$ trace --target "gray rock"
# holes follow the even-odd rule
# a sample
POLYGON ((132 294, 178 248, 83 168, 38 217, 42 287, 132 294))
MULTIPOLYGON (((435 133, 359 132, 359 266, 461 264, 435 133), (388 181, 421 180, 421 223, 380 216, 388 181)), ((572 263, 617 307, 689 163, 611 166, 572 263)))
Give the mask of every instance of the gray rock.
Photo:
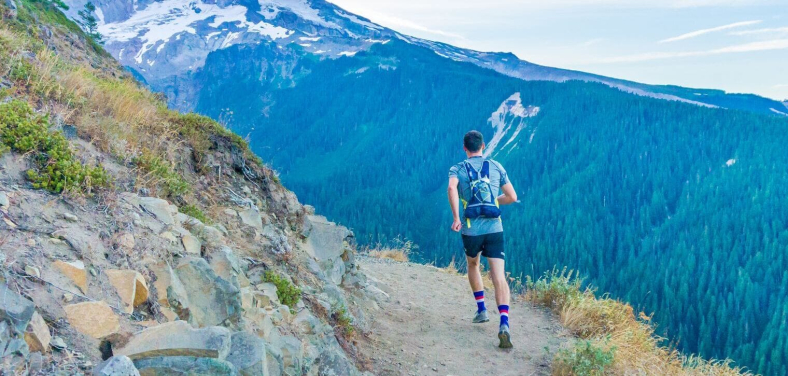
POLYGON ((246 209, 237 212, 240 216, 242 223, 255 229, 259 232, 262 232, 262 218, 259 211, 257 207, 252 206, 246 209))
POLYGON ((62 216, 65 220, 72 222, 76 222, 80 219, 75 215, 70 213, 63 213, 62 216))
POLYGON ((165 200, 153 197, 139 197, 139 205, 146 211, 150 213, 166 225, 172 225, 175 223, 174 214, 170 204, 165 200))
POLYGON ((8 209, 10 206, 10 201, 6 193, 4 192, 0 192, 0 208, 4 209, 8 209))
POLYGON ((125 356, 120 355, 118 356, 114 356, 99 364, 93 371, 93 376, 140 376, 140 373, 134 365, 131 359, 125 356))
POLYGON ((307 310, 303 310, 299 312, 293 320, 292 325, 300 332, 304 334, 315 334, 317 329, 319 329, 322 323, 313 315, 307 310))
POLYGON ((140 374, 147 376, 188 376, 234 376, 239 374, 231 363, 217 359, 186 356, 173 356, 171 357, 159 357, 142 359, 134 361, 134 365, 140 372, 140 374))
MULTIPOLYGON (((24 358, 29 355, 29 348, 21 332, 17 331, 15 327, 7 322, 9 321, 0 321, 0 359, 19 356, 24 358)), ((0 374, 4 374, 1 371, 0 374)))
POLYGON ((34 352, 29 354, 28 362, 30 370, 30 374, 34 375, 41 371, 43 367, 43 361, 44 363, 43 355, 39 352, 34 352))
POLYGON ((318 361, 319 364, 318 369, 318 376, 354 376, 360 374, 354 365, 344 356, 334 351, 329 350, 322 353, 318 361))
POLYGON ((324 216, 308 215, 305 220, 303 234, 307 237, 307 241, 311 246, 308 250, 311 256, 315 257, 318 261, 325 260, 335 259, 339 257, 344 253, 346 246, 345 244, 353 239, 353 233, 344 227, 328 221, 324 216))
POLYGON ((266 344, 262 339, 251 333, 245 332, 237 332, 232 334, 231 345, 231 350, 226 360, 231 363, 241 375, 246 376, 268 375, 268 369, 266 353, 266 344))
POLYGON ((175 321, 149 328, 142 331, 133 336, 125 346, 114 351, 114 355, 124 355, 135 361, 139 359, 149 358, 182 356, 187 357, 216 358, 224 361, 230 352, 231 334, 227 328, 221 327, 211 327, 200 329, 194 329, 184 321, 175 321))
POLYGON ((34 303, 9 289, 5 284, 0 285, 0 319, 8 320, 16 331, 22 333, 27 327, 35 312, 35 307, 34 303))
POLYGON ((298 338, 291 336, 280 336, 277 343, 271 343, 272 346, 278 345, 281 354, 285 374, 290 375, 301 375, 303 367, 304 349, 303 343, 298 338))
POLYGON ((172 289, 168 289, 168 297, 171 305, 182 319, 186 319, 191 323, 200 327, 219 325, 227 325, 234 327, 240 325, 242 314, 242 302, 240 290, 236 285, 217 276, 206 261, 201 258, 186 258, 175 268, 174 272, 183 287, 181 295, 172 289))
POLYGON ((50 346, 54 349, 59 351, 65 349, 67 346, 64 340, 60 337, 56 336, 52 338, 50 342, 50 346))

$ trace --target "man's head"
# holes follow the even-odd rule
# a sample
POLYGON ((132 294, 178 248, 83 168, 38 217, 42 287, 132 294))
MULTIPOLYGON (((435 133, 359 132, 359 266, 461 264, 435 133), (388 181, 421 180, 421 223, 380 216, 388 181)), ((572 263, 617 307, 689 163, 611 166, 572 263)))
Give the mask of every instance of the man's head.
POLYGON ((480 132, 473 130, 465 134, 463 142, 464 144, 464 149, 469 156, 472 155, 477 154, 482 152, 485 146, 483 136, 480 132))

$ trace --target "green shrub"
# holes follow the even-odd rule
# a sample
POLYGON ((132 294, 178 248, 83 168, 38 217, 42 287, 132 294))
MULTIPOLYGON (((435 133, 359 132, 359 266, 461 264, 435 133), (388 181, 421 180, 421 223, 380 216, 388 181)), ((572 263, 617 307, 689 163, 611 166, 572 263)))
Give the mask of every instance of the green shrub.
POLYGON ((266 271, 263 277, 263 281, 266 282, 273 283, 277 289, 277 295, 281 303, 293 309, 294 309, 301 298, 301 289, 292 284, 291 282, 272 271, 266 271))
POLYGON ((93 189, 107 187, 110 183, 110 177, 101 166, 92 167, 84 166, 74 157, 69 143, 60 132, 53 132, 49 130, 49 123, 47 118, 35 114, 29 104, 22 101, 17 100, 0 105, 0 142, 18 153, 31 153, 32 159, 36 168, 27 171, 27 176, 35 189, 45 189, 55 193, 59 193, 66 190, 90 193, 93 189))
POLYGON ((585 340, 576 343, 573 348, 559 351, 556 360, 556 368, 562 372, 558 373, 570 373, 574 375, 603 376, 614 361, 615 347, 611 347, 606 349, 595 346, 591 341, 585 340))
POLYGON ((348 312, 346 307, 342 306, 335 310, 332 316, 335 322, 336 326, 340 328, 345 337, 351 337, 355 332, 355 327, 353 324, 353 320, 348 312))
POLYGON ((200 208, 191 204, 180 206, 179 211, 182 213, 190 216, 199 220, 205 224, 211 224, 212 222, 204 213, 200 208))
POLYGON ((190 185, 181 175, 177 173, 167 161, 146 149, 138 156, 133 159, 133 163, 142 170, 148 173, 153 179, 157 185, 161 184, 168 194, 174 196, 182 195, 186 193, 190 190, 190 185))

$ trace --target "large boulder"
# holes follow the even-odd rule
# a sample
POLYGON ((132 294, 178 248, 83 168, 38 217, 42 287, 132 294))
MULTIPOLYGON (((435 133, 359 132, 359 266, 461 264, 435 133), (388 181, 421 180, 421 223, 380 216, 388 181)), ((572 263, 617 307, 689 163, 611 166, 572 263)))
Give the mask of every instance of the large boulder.
POLYGON ((242 305, 240 289, 236 285, 219 277, 203 258, 186 258, 173 270, 183 289, 180 294, 172 288, 168 288, 168 296, 171 305, 180 317, 199 327, 222 325, 235 327, 240 325, 242 318, 242 305))
POLYGON ((247 332, 237 332, 232 334, 231 349, 226 361, 233 364, 238 372, 244 376, 269 376, 268 371, 266 345, 264 341, 254 334, 247 332))
POLYGON ((106 270, 105 273, 108 278, 110 283, 115 289, 123 304, 125 313, 133 313, 134 308, 145 302, 148 297, 148 286, 143 276, 139 273, 133 270, 106 270))
POLYGON ((141 207, 147 212, 151 214, 160 221, 166 225, 173 225, 175 222, 175 216, 177 213, 177 207, 175 207, 165 200, 153 197, 141 197, 138 199, 141 207))
POLYGON ((231 332, 225 327, 210 327, 199 329, 194 329, 187 323, 183 321, 175 321, 146 329, 133 336, 125 346, 114 351, 114 355, 124 355, 133 360, 148 358, 181 356, 185 357, 214 358, 221 360, 226 359, 231 350, 231 332))
POLYGON ((346 228, 329 221, 324 216, 311 215, 307 215, 304 225, 303 234, 306 238, 305 249, 309 255, 315 259, 327 278, 333 283, 337 285, 341 284, 346 270, 345 260, 342 258, 348 252, 354 236, 352 232, 346 228))
POLYGON ((9 321, 11 325, 18 332, 24 332, 36 312, 33 302, 16 293, 3 284, 0 287, 0 319, 9 321))
POLYGON ((360 374, 352 363, 343 355, 337 351, 328 350, 321 354, 318 361, 318 376, 355 376, 360 374))
POLYGON ((95 302, 87 302, 69 305, 65 306, 64 308, 68 322, 77 330, 82 333, 97 339, 101 339, 110 335, 116 333, 120 330, 120 324, 118 316, 115 314, 109 305, 102 301, 95 302))
POLYGON ((134 364, 139 371, 141 376, 234 376, 239 374, 231 363, 213 358, 205 358, 185 356, 174 356, 172 357, 161 357, 147 358, 134 361, 134 364))

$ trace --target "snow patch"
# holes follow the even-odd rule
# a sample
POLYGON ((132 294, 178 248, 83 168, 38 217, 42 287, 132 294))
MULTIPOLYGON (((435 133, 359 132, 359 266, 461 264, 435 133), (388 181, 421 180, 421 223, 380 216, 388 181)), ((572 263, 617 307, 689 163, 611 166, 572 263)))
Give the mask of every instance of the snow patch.
POLYGON ((338 15, 347 19, 354 23, 361 25, 369 29, 376 30, 381 30, 384 29, 380 26, 367 21, 362 20, 354 15, 343 12, 341 10, 335 9, 334 12, 338 15))
POLYGON ((318 41, 322 38, 320 37, 300 37, 299 40, 303 41, 307 41, 314 42, 318 41))
POLYGON ((217 32, 212 32, 206 35, 206 41, 210 41, 212 38, 221 34, 222 34, 222 31, 215 31, 217 32))
POLYGON ((783 112, 773 108, 770 108, 771 111, 777 114, 785 116, 788 116, 788 113, 783 112))
POLYGON ((736 165, 737 159, 730 159, 726 162, 726 166, 729 167, 733 166, 735 163, 736 165))
POLYGON ((224 49, 228 47, 232 46, 232 42, 240 38, 240 33, 238 32, 229 32, 222 43, 220 49, 224 49))
POLYGON ((357 54, 359 52, 357 51, 344 51, 339 53, 338 56, 346 56, 351 57, 357 54))
MULTIPOLYGON (((495 132, 492 138, 487 144, 484 155, 486 157, 490 156, 496 149, 499 144, 512 129, 514 130, 508 140, 504 144, 502 149, 513 143, 517 138, 520 133, 527 125, 526 119, 536 116, 540 111, 539 107, 532 106, 524 107, 521 98, 521 94, 518 92, 506 99, 496 111, 492 113, 487 122, 493 127, 495 132)), ((533 140, 534 133, 532 133, 529 142, 533 140)))
POLYGON ((308 0, 259 0, 262 9, 259 13, 267 19, 274 19, 282 9, 286 9, 304 19, 317 25, 335 29, 341 29, 341 27, 333 22, 329 22, 319 15, 319 10, 311 7, 308 0))
POLYGON ((313 45, 306 43, 304 44, 299 44, 300 46, 305 47, 310 47, 313 45))
POLYGON ((256 24, 246 21, 247 8, 240 5, 233 5, 223 8, 215 4, 204 3, 191 0, 166 0, 159 2, 152 2, 143 9, 139 9, 128 19, 120 22, 99 24, 98 31, 110 41, 117 42, 122 42, 137 38, 142 43, 140 49, 135 57, 136 63, 142 64, 144 54, 160 42, 168 40, 174 36, 180 41, 180 33, 196 34, 195 24, 202 21, 213 20, 208 26, 217 27, 226 22, 237 22, 239 28, 245 28, 250 32, 260 33, 274 39, 287 37, 291 31, 262 22, 256 24))

